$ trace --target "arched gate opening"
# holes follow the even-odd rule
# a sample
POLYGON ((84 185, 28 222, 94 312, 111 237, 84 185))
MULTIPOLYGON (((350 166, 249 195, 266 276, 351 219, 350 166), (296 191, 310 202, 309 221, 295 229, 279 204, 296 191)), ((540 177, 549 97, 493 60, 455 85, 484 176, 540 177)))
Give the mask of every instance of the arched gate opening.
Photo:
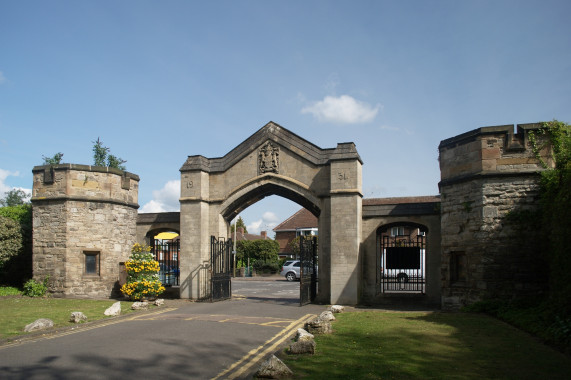
POLYGON ((336 148, 321 149, 271 121, 257 132, 223 157, 210 159, 200 156, 190 156, 181 169, 181 210, 180 214, 181 236, 181 298, 208 299, 212 293, 211 238, 230 239, 230 222, 240 211, 269 195, 278 195, 298 203, 318 216, 320 236, 318 249, 320 278, 316 298, 316 302, 354 304, 358 303, 359 252, 361 229, 362 197, 361 170, 362 162, 353 143, 338 144, 336 148))

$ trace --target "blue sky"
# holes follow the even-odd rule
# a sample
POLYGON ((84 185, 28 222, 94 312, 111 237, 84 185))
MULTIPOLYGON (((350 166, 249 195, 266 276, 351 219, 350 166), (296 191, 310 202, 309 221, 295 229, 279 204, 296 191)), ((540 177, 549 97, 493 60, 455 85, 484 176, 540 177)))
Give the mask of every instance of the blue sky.
MULTIPOLYGON (((437 194, 439 177, 437 146, 441 140, 484 126, 558 120, 571 122, 571 1, 140 1, 0 1, 0 193, 15 187, 31 189, 33 166, 42 164, 42 157, 64 152, 63 162, 92 164, 92 142, 99 137, 112 153, 126 160, 127 169, 141 177, 139 199, 142 211, 177 210, 180 169, 188 155, 222 156, 271 120, 323 148, 333 148, 340 142, 354 141, 363 161, 363 187, 365 198, 437 194)), ((271 228, 298 210, 299 206, 274 195, 252 206, 241 214, 252 233, 271 228)))

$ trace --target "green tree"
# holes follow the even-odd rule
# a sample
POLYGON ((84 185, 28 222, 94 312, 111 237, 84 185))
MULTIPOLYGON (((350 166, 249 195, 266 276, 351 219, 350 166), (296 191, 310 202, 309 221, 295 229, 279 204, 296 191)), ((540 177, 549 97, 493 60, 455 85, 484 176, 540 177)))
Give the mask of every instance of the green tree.
POLYGON ((0 269, 2 269, 7 261, 12 257, 15 256, 21 252, 23 245, 22 243, 23 239, 21 229, 19 223, 16 221, 7 217, 0 215, 0 269))
POLYGON ((105 166, 118 169, 125 171, 127 169, 123 164, 127 162, 116 156, 109 154, 110 150, 109 148, 104 146, 102 141, 98 138, 93 144, 93 149, 94 166, 105 166))
POLYGON ((254 266, 257 270, 266 269, 273 271, 277 270, 279 266, 279 259, 278 255, 279 251, 279 244, 277 241, 269 239, 260 239, 256 240, 242 240, 237 242, 237 259, 246 265, 249 259, 250 265, 254 266))
POLYGON ((8 207, 22 205, 30 202, 28 201, 29 195, 20 189, 13 189, 5 193, 5 197, 2 199, 0 199, 0 206, 4 207, 8 207))
POLYGON ((0 207, 0 219, 2 219, 0 230, 1 239, 0 248, 0 283, 19 287, 23 285, 24 281, 32 277, 32 208, 31 204, 25 204, 23 205, 4 207, 0 207))
MULTIPOLYGON (((244 229, 244 233, 248 233, 247 228, 242 218, 240 217, 239 217, 236 223, 237 227, 241 227, 244 229)), ((233 235, 235 228, 235 224, 232 224, 231 227, 231 232, 233 235)))
POLYGON ((59 152, 54 155, 55 156, 50 157, 42 156, 43 160, 43 165, 55 165, 60 164, 64 154, 60 152, 59 152))
POLYGON ((559 311, 564 315, 571 316, 571 282, 569 282, 569 273, 571 273, 571 256, 568 251, 571 244, 571 185, 571 125, 555 120, 544 124, 541 128, 530 136, 530 141, 538 158, 547 169, 541 173, 541 208, 542 218, 541 222, 543 236, 547 237, 546 243, 546 250, 549 267, 550 298, 556 304, 559 311), (551 148, 551 158, 555 164, 555 168, 549 168, 540 153, 546 147, 551 148))

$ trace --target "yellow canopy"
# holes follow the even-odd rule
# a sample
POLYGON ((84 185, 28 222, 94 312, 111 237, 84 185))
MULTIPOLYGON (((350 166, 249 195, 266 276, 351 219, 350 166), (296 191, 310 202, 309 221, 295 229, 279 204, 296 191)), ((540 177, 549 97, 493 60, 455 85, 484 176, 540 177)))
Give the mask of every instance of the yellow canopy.
POLYGON ((170 240, 178 236, 178 234, 173 232, 163 232, 156 235, 154 237, 155 239, 166 240, 170 240))

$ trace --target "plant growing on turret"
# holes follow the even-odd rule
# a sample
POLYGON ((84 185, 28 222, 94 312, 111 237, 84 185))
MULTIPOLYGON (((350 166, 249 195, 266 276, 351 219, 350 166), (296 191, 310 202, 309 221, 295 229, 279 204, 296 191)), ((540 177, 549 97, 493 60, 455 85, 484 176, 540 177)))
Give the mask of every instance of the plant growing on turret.
POLYGON ((105 166, 118 169, 125 171, 126 167, 123 165, 126 161, 120 158, 109 153, 110 149, 107 147, 103 146, 103 142, 99 138, 94 142, 93 148, 94 166, 105 166))
POLYGON ((146 245, 141 245, 137 243, 132 248, 130 259, 125 263, 127 274, 127 282, 121 288, 121 292, 133 300, 140 300, 150 298, 155 298, 165 290, 159 279, 159 263, 155 260, 153 255, 150 251, 150 247, 146 245))

